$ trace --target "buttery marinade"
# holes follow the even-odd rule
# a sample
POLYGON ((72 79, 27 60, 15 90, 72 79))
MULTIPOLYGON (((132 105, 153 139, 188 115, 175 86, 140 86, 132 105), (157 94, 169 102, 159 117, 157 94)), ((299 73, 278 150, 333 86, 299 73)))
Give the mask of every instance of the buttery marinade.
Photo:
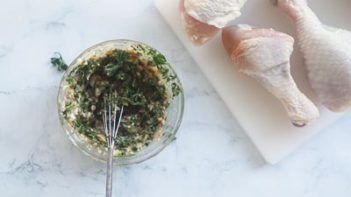
POLYGON ((94 57, 82 62, 69 73, 66 79, 68 86, 66 92, 63 116, 71 127, 76 131, 85 136, 91 145, 106 147, 103 122, 104 102, 105 95, 112 95, 112 100, 119 106, 124 106, 124 112, 115 147, 117 156, 128 156, 134 154, 162 136, 167 113, 167 108, 172 98, 178 96, 181 90, 179 84, 175 81, 176 76, 171 73, 165 57, 154 49, 138 44, 126 50, 116 49, 108 50, 104 56, 94 57))

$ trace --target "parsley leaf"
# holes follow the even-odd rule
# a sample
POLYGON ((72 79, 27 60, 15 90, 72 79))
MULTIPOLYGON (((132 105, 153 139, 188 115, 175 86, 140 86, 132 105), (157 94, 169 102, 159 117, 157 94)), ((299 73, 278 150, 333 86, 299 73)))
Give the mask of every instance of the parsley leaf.
POLYGON ((55 67, 57 67, 58 72, 59 71, 63 71, 67 70, 68 66, 63 59, 61 54, 57 52, 55 52, 54 55, 55 56, 50 59, 51 64, 55 67))

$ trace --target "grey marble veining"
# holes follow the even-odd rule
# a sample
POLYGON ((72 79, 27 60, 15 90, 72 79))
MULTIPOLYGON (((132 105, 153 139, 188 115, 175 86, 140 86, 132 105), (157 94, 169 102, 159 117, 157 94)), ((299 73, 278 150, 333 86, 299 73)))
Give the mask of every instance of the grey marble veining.
POLYGON ((151 0, 78 0, 74 1, 64 0, 41 1, 37 0, 5 0, 0 7, 0 151, 1 155, 0 168, 0 197, 42 197, 80 196, 85 197, 104 196, 105 174, 105 165, 92 160, 82 154, 71 144, 60 126, 57 113, 56 100, 58 85, 62 75, 49 65, 49 59, 55 51, 60 51, 68 62, 72 61, 82 50, 98 42, 119 38, 126 38, 140 40, 157 48, 167 56, 182 80, 186 95, 186 106, 183 123, 177 135, 177 139, 157 156, 143 163, 131 166, 118 168, 115 172, 114 196, 135 197, 180 197, 215 197, 241 196, 248 197, 273 197, 277 196, 294 197, 298 196, 309 197, 328 197, 332 196, 347 197, 351 195, 351 114, 346 116, 314 138, 287 158, 275 166, 266 165, 219 97, 154 8, 151 0))

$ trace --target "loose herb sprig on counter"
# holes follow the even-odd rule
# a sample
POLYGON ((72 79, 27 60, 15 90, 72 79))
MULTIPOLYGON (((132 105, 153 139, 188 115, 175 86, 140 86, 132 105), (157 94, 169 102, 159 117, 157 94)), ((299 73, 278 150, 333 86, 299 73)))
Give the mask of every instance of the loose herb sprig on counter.
POLYGON ((63 71, 67 70, 68 66, 63 59, 61 54, 57 52, 55 52, 54 55, 55 56, 51 58, 50 61, 53 66, 57 68, 58 71, 63 71))

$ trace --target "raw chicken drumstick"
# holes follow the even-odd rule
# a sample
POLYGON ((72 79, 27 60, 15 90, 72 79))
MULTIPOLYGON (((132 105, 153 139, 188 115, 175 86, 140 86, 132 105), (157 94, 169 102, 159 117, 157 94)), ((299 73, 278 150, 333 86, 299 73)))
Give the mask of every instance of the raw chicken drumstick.
POLYGON ((293 19, 297 29, 298 43, 305 59, 305 63, 307 68, 309 81, 312 87, 324 106, 333 111, 338 112, 351 110, 351 33, 345 30, 328 27, 322 24, 313 11, 309 8, 306 0, 276 0, 277 6, 293 19))
POLYGON ((204 44, 216 35, 229 21, 233 20, 241 15, 240 10, 244 4, 245 4, 246 0, 180 0, 180 4, 179 6, 181 15, 181 19, 186 32, 191 40, 194 44, 199 46, 204 44))
POLYGON ((290 73, 290 61, 289 61, 293 48, 294 39, 289 35, 275 31, 272 29, 259 29, 241 25, 224 28, 222 36, 223 44, 232 60, 238 67, 239 71, 255 79, 265 88, 282 102, 293 125, 300 127, 304 126, 319 117, 319 112, 316 107, 298 88, 290 73))
POLYGON ((191 41, 196 45, 202 45, 212 38, 212 37, 220 31, 220 29, 216 27, 202 22, 194 18, 188 14, 186 13, 184 5, 184 0, 180 0, 180 5, 181 19, 186 32, 188 35, 191 41))

